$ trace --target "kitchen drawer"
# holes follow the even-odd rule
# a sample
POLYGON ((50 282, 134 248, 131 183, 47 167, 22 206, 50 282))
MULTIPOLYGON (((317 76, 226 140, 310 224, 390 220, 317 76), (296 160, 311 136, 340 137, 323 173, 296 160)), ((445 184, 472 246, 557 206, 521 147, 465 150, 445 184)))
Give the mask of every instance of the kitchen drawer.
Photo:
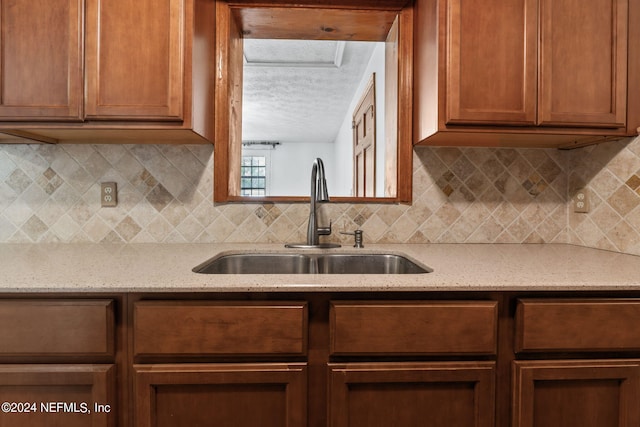
POLYGON ((192 301, 141 301, 134 304, 134 355, 139 356, 233 356, 256 355, 260 356, 279 355, 304 356, 307 350, 307 306, 305 302, 271 302, 267 303, 192 301))
POLYGON ((495 354, 497 343, 497 302, 489 301, 428 301, 424 302, 332 302, 330 318, 330 350, 333 355, 406 355, 477 354, 482 355, 495 354))
POLYGON ((21 299, 19 300, 0 300, 0 357, 11 357, 84 356, 91 357, 114 356, 114 302, 108 299, 90 300, 37 300, 21 299))
POLYGON ((517 303, 515 348, 517 352, 572 351, 607 351, 640 350, 640 300, 630 299, 520 299, 517 303))

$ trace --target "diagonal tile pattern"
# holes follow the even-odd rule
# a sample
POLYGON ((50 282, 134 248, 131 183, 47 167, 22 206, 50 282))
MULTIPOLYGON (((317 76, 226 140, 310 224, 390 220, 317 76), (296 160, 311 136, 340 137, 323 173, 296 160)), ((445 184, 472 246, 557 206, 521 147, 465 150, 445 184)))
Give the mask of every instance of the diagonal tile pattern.
POLYGON ((622 140, 570 151, 570 161, 573 166, 569 174, 568 191, 569 198, 568 209, 568 241, 575 244, 640 255, 640 138, 622 140), (579 189, 586 189, 590 203, 590 211, 586 213, 575 213, 573 207, 573 198, 579 189))
MULTIPOLYGON (((365 233, 365 242, 420 243, 481 243, 564 242, 640 254, 640 139, 615 142, 568 151, 545 149, 417 147, 414 154, 413 205, 363 204, 326 204, 319 209, 322 220, 333 219, 335 234, 330 238, 349 245, 352 238, 336 232, 362 228, 365 233), (578 188, 586 188, 591 198, 591 211, 586 214, 573 214, 572 197, 578 188)), ((211 200, 214 161, 210 146, 120 145, 9 145, 0 145, 0 242, 287 242, 304 240, 308 210, 305 204, 244 204, 214 205, 211 200), (117 181, 119 189, 119 206, 103 210, 99 205, 100 182, 117 181)))

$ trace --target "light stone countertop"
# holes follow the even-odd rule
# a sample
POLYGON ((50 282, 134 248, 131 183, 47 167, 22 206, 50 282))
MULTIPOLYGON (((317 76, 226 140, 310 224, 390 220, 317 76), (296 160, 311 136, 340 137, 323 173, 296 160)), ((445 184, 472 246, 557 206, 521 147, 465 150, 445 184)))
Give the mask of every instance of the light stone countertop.
POLYGON ((326 250, 330 252, 385 253, 402 254, 433 269, 432 273, 416 275, 245 275, 209 275, 194 273, 191 269, 217 254, 237 251, 256 252, 305 252, 286 248, 277 244, 0 244, 0 293, 31 292, 302 292, 393 291, 494 291, 529 290, 640 290, 640 257, 569 245, 545 244, 420 244, 368 245, 363 249, 348 247, 326 250))

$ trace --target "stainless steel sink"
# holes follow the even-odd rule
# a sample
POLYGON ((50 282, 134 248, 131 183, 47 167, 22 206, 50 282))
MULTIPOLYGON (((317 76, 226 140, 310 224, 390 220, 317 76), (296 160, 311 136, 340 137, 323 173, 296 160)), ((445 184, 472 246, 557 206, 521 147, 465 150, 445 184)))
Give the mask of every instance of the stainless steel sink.
POLYGON ((311 264, 308 256, 296 254, 256 254, 242 253, 240 254, 232 254, 215 257, 198 266, 193 269, 194 272, 208 274, 307 274, 311 273, 311 264))
POLYGON ((402 256, 391 254, 331 254, 319 256, 317 260, 318 273, 323 274, 419 274, 431 272, 425 268, 402 256))
POLYGON ((375 254, 369 253, 363 254, 343 253, 321 254, 306 254, 280 253, 269 254, 251 253, 236 253, 217 256, 195 267, 193 271, 197 273, 208 274, 422 274, 434 271, 428 267, 420 265, 401 255, 389 254, 375 254))

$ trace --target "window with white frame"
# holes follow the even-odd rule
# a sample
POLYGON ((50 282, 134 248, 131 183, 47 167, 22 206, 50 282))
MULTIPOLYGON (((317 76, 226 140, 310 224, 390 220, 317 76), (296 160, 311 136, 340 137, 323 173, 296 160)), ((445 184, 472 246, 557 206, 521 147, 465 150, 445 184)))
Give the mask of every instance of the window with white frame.
POLYGON ((268 156, 265 154, 252 153, 251 155, 243 154, 241 166, 241 189, 240 196, 264 196, 268 195, 268 156))

